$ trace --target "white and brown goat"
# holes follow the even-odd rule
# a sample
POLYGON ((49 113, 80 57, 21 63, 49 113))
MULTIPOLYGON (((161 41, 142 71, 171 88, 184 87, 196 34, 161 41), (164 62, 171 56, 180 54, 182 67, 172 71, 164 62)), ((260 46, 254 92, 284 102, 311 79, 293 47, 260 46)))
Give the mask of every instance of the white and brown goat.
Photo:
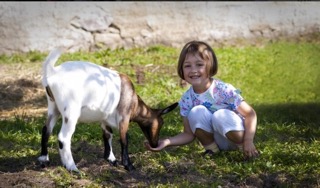
POLYGON ((157 147, 158 143, 159 133, 163 123, 162 115, 168 113, 176 107, 177 102, 164 109, 153 109, 147 106, 135 92, 133 85, 128 76, 98 65, 89 62, 77 61, 72 61, 66 62, 58 66, 54 66, 60 55, 60 50, 56 49, 50 53, 43 64, 43 74, 42 83, 46 90, 48 105, 48 115, 46 123, 42 130, 41 151, 41 155, 38 159, 42 165, 46 165, 49 161, 48 150, 48 140, 59 117, 61 114, 62 120, 62 126, 58 135, 59 151, 62 163, 69 171, 78 171, 72 156, 71 149, 71 138, 75 130, 77 122, 100 122, 103 131, 104 147, 105 145, 104 158, 115 165, 117 162, 112 150, 112 129, 116 128, 120 131, 121 154, 122 164, 128 172, 134 168, 129 158, 128 151, 128 142, 127 133, 130 121, 137 122, 152 147, 157 147))

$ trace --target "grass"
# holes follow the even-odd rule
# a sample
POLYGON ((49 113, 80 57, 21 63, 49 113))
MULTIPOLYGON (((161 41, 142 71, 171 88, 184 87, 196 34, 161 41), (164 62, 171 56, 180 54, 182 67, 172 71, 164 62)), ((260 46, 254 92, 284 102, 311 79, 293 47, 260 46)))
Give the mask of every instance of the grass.
MULTIPOLYGON (((246 46, 242 47, 226 47, 214 49, 217 55, 219 63, 219 70, 216 77, 228 82, 241 89, 243 97, 254 107, 258 115, 258 126, 255 142, 257 147, 262 153, 261 157, 255 160, 244 162, 241 154, 236 151, 218 153, 214 159, 202 158, 200 154, 203 150, 197 141, 185 146, 168 148, 161 152, 153 153, 145 150, 142 145, 144 138, 138 126, 132 125, 129 131, 130 141, 130 155, 137 169, 136 172, 130 173, 108 167, 102 159, 102 146, 101 131, 98 124, 79 124, 73 137, 73 153, 76 161, 84 173, 79 177, 68 172, 61 167, 57 149, 57 134, 62 124, 58 123, 49 142, 49 150, 53 167, 41 176, 49 176, 56 186, 66 187, 79 185, 80 180, 85 180, 91 183, 85 187, 116 187, 120 186, 155 187, 203 187, 234 186, 275 187, 320 187, 320 169, 320 83, 320 45, 314 42, 274 42, 261 47, 246 46)), ((137 92, 148 105, 155 107, 163 107, 178 100, 186 89, 179 86, 179 79, 176 73, 176 66, 180 49, 161 46, 154 46, 147 48, 137 48, 129 50, 118 49, 114 51, 108 50, 90 53, 83 53, 63 54, 58 63, 68 60, 88 60, 107 66, 129 75, 134 82, 137 92), (142 72, 144 78, 139 81, 137 77, 138 71, 142 72)), ((46 117, 33 117, 18 116, 0 121, 0 172, 10 172, 10 164, 17 163, 12 171, 17 172, 32 169, 39 154, 41 135, 41 129, 46 117)), ((11 56, 0 56, 0 64, 29 63, 36 67, 41 68, 40 63, 47 55, 39 52, 31 52, 27 54, 19 54, 11 56)), ((183 129, 178 109, 165 116, 165 125, 161 132, 161 137, 173 136, 183 129)), ((117 157, 119 157, 120 147, 116 141, 119 137, 115 130, 115 141, 113 145, 117 157)))

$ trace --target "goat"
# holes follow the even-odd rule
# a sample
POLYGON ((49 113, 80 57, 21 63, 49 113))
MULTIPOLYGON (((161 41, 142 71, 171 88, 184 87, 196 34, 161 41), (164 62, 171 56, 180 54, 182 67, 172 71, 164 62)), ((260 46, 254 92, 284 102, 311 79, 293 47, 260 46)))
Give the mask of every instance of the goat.
POLYGON ((117 166, 117 161, 112 150, 112 146, 113 128, 118 129, 120 134, 121 154, 121 158, 122 164, 126 170, 130 171, 134 169, 128 154, 128 142, 127 133, 130 121, 137 122, 151 146, 156 148, 158 144, 159 134, 163 121, 161 116, 173 110, 179 103, 175 103, 163 109, 153 109, 147 106, 143 101, 136 93, 132 83, 127 75, 118 73, 118 72, 95 64, 91 62, 75 61, 71 61, 65 62, 58 66, 54 66, 61 54, 61 50, 55 48, 47 57, 43 64, 42 70, 43 72, 42 85, 46 90, 46 94, 48 105, 47 120, 42 130, 41 151, 41 156, 37 158, 43 168, 49 163, 48 146, 48 140, 58 119, 61 114, 62 126, 58 135, 59 153, 63 164, 67 170, 79 172, 76 166, 71 153, 71 139, 76 127, 77 122, 100 122, 103 134, 104 146, 104 158, 112 164, 117 166))

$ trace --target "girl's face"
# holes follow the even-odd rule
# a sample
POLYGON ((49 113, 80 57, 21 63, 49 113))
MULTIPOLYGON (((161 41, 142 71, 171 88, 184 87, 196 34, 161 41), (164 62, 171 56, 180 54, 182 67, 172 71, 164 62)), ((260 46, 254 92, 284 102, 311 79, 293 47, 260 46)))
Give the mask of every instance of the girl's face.
POLYGON ((197 54, 187 54, 184 62, 182 67, 183 69, 183 74, 185 81, 192 85, 195 92, 198 93, 202 93, 206 91, 210 86, 211 85, 211 81, 207 73, 206 68, 206 62, 197 54))

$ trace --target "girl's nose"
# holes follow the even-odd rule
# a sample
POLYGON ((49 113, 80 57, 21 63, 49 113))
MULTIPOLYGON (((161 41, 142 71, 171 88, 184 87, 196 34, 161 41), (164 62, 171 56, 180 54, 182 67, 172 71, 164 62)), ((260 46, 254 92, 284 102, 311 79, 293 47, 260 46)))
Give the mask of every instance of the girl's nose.
POLYGON ((194 73, 198 72, 197 71, 196 67, 192 66, 191 68, 191 72, 194 73))

